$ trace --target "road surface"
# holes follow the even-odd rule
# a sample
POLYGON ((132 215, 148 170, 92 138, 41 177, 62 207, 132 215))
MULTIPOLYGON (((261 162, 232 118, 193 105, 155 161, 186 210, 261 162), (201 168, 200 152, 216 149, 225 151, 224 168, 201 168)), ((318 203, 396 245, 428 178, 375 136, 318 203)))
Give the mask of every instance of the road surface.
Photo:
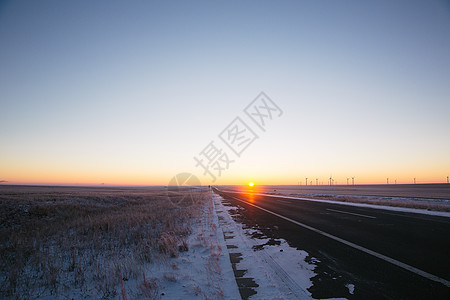
POLYGON ((287 193, 310 195, 336 195, 359 196, 397 197, 421 198, 432 199, 450 199, 450 184, 444 184, 398 184, 360 185, 334 185, 330 186, 326 185, 260 185, 251 188, 247 186, 228 186, 227 189, 237 189, 241 190, 246 189, 249 191, 257 189, 261 192, 270 193, 276 192, 282 194, 289 194, 287 193))
POLYGON ((314 298, 345 297, 351 299, 450 299, 450 218, 343 205, 285 198, 281 196, 263 196, 240 192, 215 189, 229 204, 238 207, 238 213, 235 217, 248 226, 257 227, 269 237, 284 238, 290 245, 306 251, 310 254, 310 259, 317 264, 316 270, 317 276, 312 279, 313 285, 309 290, 314 298), (353 284, 355 288, 352 294, 348 288, 349 284, 353 284))

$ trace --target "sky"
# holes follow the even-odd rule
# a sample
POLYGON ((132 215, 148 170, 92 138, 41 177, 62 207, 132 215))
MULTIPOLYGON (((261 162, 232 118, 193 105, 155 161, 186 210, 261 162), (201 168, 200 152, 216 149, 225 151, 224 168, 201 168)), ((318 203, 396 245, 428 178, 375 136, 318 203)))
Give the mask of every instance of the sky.
POLYGON ((0 181, 4 184, 56 184, 165 185, 180 173, 194 174, 202 184, 244 184, 250 180, 258 184, 305 184, 305 177, 326 184, 330 176, 339 184, 345 184, 346 178, 355 177, 356 184, 394 182, 413 183, 445 182, 450 170, 450 5, 448 1, 113 1, 19 1, 0 1, 0 181), (266 110, 264 131, 245 112, 246 107, 257 105, 262 91, 280 110, 266 110), (237 117, 245 127, 234 127, 241 135, 230 136, 233 121, 237 117), (238 156, 231 149, 240 142, 248 146, 238 156), (251 131, 257 138, 246 144, 251 131))

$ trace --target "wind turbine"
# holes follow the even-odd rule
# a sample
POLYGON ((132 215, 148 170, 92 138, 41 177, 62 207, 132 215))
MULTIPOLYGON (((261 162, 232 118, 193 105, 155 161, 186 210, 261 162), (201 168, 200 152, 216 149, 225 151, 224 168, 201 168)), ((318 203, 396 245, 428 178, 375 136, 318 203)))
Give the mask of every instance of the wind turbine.
POLYGON ((387 178, 387 184, 389 184, 389 178, 387 178))
POLYGON ((308 184, 307 178, 308 179, 306 176, 305 180, 306 178, 305 183, 306 181, 306 187, 308 184))
POLYGON ((349 185, 349 178, 347 176, 347 185, 349 185))
POLYGON ((352 185, 354 185, 354 181, 355 177, 353 175, 352 180, 352 185))

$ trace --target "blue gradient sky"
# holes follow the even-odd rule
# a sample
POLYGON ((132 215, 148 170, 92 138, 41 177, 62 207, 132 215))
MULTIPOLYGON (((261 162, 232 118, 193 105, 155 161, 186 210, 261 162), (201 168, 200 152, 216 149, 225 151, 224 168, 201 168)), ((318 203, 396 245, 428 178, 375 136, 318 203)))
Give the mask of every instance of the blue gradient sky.
POLYGON ((443 182, 450 173, 450 6, 447 1, 379 1, 368 3, 357 1, 189 1, 137 1, 130 3, 113 1, 2 1, 0 7, 0 179, 11 183, 128 184, 167 184, 172 176, 180 172, 194 172, 205 185, 211 181, 195 165, 193 158, 231 122, 261 91, 265 91, 284 111, 283 116, 273 122, 216 183, 237 184, 252 180, 258 183, 295 184, 307 177, 326 182, 331 173, 337 182, 344 183, 346 177, 356 176, 358 183, 384 183, 387 177, 409 184, 416 176, 418 182, 443 182))

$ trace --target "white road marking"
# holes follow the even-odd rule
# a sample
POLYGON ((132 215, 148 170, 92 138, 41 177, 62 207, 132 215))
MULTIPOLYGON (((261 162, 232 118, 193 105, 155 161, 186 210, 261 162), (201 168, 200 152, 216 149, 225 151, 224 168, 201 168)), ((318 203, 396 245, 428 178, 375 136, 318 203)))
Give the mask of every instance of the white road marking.
POLYGON ((292 202, 288 200, 286 200, 276 199, 278 203, 279 202, 288 204, 292 204, 292 202))
POLYGON ((370 216, 354 213, 337 210, 331 209, 327 209, 325 210, 341 213, 348 214, 358 216, 369 218, 376 219, 376 217, 370 216))
POLYGON ((245 203, 288 221, 295 224, 327 237, 368 254, 383 260, 397 266, 421 276, 430 280, 443 284, 448 287, 450 287, 450 281, 447 280, 419 269, 389 257, 371 250, 348 241, 310 226, 294 220, 264 208, 251 203, 247 201, 242 200, 235 197, 231 197, 237 200, 245 203))

